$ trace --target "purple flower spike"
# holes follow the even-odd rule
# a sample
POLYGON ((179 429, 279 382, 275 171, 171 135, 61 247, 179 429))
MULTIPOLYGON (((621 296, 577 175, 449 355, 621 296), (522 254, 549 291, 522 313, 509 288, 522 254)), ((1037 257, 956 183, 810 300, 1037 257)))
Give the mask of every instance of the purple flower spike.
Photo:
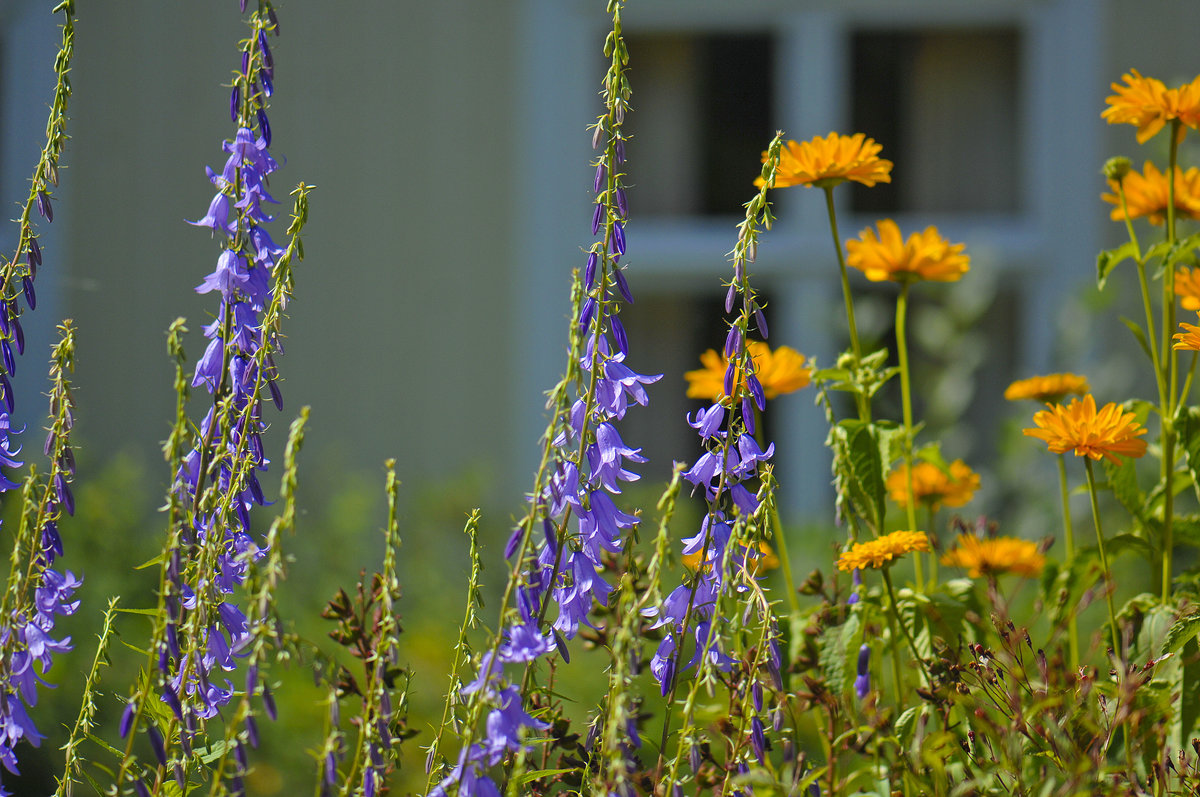
POLYGON ((33 263, 40 266, 43 261, 39 243, 37 237, 31 237, 29 243, 29 251, 28 253, 33 263))
POLYGON ((259 74, 262 80, 263 90, 265 94, 268 98, 274 94, 273 82, 269 74, 265 71, 259 74))
POLYGON ((740 330, 736 325, 732 325, 727 335, 724 350, 724 354, 727 359, 733 358, 739 351, 741 344, 741 335, 740 330))
POLYGON ((594 235, 598 234, 604 215, 604 204, 597 202, 595 206, 592 223, 592 234, 594 235))
POLYGON ((235 123, 237 122, 238 112, 240 105, 240 85, 235 85, 231 93, 229 108, 231 120, 235 123))
POLYGON ((628 218, 628 208, 626 195, 624 190, 622 187, 618 187, 615 192, 616 200, 619 213, 623 218, 628 218))
POLYGON ((32 279, 28 275, 21 278, 23 292, 28 306, 30 310, 36 309, 37 300, 32 279))
POLYGON ((159 764, 165 766, 167 761, 163 738, 161 733, 155 725, 149 724, 146 729, 148 738, 156 758, 159 762, 159 764))
POLYGON ((594 178, 594 192, 599 192, 604 184, 607 175, 605 165, 602 160, 597 166, 594 178))
POLYGON ((615 220, 613 228, 613 238, 615 251, 620 255, 624 255, 626 251, 626 242, 622 223, 615 220))
POLYGON ((725 300, 725 305, 724 305, 726 313, 731 313, 733 307, 736 295, 735 285, 731 284, 728 289, 725 300))
POLYGON ((13 327, 14 339, 18 354, 23 354, 25 349, 25 339, 22 325, 18 316, 14 315, 11 322, 13 327))

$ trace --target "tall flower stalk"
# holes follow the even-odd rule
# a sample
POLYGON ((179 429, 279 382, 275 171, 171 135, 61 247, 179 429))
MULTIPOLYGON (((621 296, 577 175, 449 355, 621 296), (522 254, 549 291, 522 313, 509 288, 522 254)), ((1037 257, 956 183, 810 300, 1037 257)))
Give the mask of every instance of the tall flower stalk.
POLYGON ((274 88, 274 58, 267 36, 279 30, 271 3, 261 0, 249 19, 228 107, 236 133, 222 145, 227 157, 221 171, 207 170, 216 192, 204 217, 191 224, 209 229, 221 248, 216 267, 195 290, 220 296, 216 318, 203 330, 210 343, 187 381, 182 366, 182 320, 172 327, 170 348, 179 361, 177 423, 163 450, 175 476, 167 499, 168 539, 162 555, 158 621, 149 650, 151 679, 140 683, 131 696, 120 729, 128 744, 115 779, 118 790, 131 781, 136 789, 157 788, 172 776, 181 789, 200 772, 193 751, 211 719, 229 705, 232 716, 224 723, 224 753, 212 763, 212 789, 241 793, 247 767, 246 748, 258 743, 251 698, 260 697, 268 715, 274 716, 273 699, 258 674, 280 642, 274 611, 274 591, 284 572, 278 532, 290 526, 295 476, 294 452, 302 435, 303 421, 292 430, 284 475, 283 512, 264 542, 251 537, 251 508, 266 503, 258 475, 268 469, 262 441, 265 401, 283 408, 275 359, 280 352, 281 323, 293 289, 292 264, 304 256, 299 236, 307 217, 309 185, 297 187, 287 246, 276 244, 267 229, 266 205, 277 203, 268 190, 269 176, 279 167, 268 149, 273 139, 266 109, 274 88), (186 410, 189 388, 203 387, 212 400, 197 430, 189 427, 186 410), (156 759, 149 767, 131 758, 133 741, 140 731, 148 738, 156 759), (236 671, 241 660, 249 661, 241 690, 224 674, 236 671), (160 701, 170 710, 166 715, 146 710, 148 701, 160 701), (242 592, 252 591, 248 615, 242 604, 242 592))
MULTIPOLYGON (((74 422, 74 409, 67 377, 74 363, 74 328, 68 320, 59 326, 59 339, 52 353, 50 377, 50 431, 43 449, 51 464, 44 479, 31 466, 23 484, 21 516, 13 537, 9 575, 0 607, 0 763, 11 772, 17 773, 16 745, 23 740, 37 746, 43 737, 27 711, 37 704, 40 679, 36 672, 46 673, 54 655, 73 649, 70 638, 58 640, 51 637, 58 616, 74 613, 79 603, 70 599, 79 582, 72 573, 51 567, 64 550, 57 523, 64 514, 74 514, 74 500, 70 485, 76 468, 69 434, 74 422)), ((46 140, 31 178, 29 193, 17 217, 17 245, 12 257, 0 257, 0 466, 12 469, 24 464, 16 458, 21 448, 13 440, 14 387, 18 356, 24 353, 25 339, 21 320, 22 302, 29 311, 37 307, 35 282, 44 258, 34 222, 34 210, 47 223, 53 222, 53 190, 58 184, 60 159, 67 140, 66 123, 71 87, 69 76, 74 52, 75 0, 62 0, 51 13, 63 15, 61 44, 53 64, 56 83, 45 130, 46 140)), ((0 473, 0 495, 22 485, 0 473)))
POLYGON ((621 22, 622 0, 608 0, 607 9, 614 23, 603 48, 610 65, 602 83, 604 110, 593 127, 593 147, 601 152, 594 164, 592 235, 600 237, 590 246, 581 281, 577 278, 567 375, 551 392, 551 419, 528 511, 505 548, 513 564, 501 604, 498 635, 478 661, 476 678, 459 691, 466 696, 466 730, 456 764, 434 786, 435 774, 443 771, 440 760, 429 761, 429 794, 492 795, 498 787, 486 770, 507 759, 511 765, 507 775, 513 782, 521 776, 529 750, 521 740, 525 732, 547 730, 550 724, 525 710, 535 688, 535 664, 555 651, 569 660, 568 642, 578 634, 581 626, 592 626, 595 605, 607 605, 613 588, 602 576, 611 559, 620 556, 638 524, 639 516, 620 510, 611 496, 621 493, 621 483, 640 478, 625 465, 646 462, 640 450, 624 443, 617 426, 631 404, 647 404, 646 386, 662 377, 639 374, 628 366, 629 340, 618 314, 622 303, 634 301, 620 262, 627 252, 628 204, 624 186, 625 116, 629 109, 628 58, 621 22), (521 678, 510 680, 505 667, 516 664, 523 669, 521 678), (476 730, 486 714, 486 732, 481 737, 476 730))

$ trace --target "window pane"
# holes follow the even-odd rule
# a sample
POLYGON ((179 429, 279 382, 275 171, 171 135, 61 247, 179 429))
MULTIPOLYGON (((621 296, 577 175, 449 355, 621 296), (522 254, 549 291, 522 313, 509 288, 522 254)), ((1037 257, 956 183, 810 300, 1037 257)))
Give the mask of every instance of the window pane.
POLYGON ((676 216, 737 214, 752 192, 752 181, 758 171, 758 156, 774 132, 770 127, 773 86, 773 40, 767 35, 722 35, 672 33, 664 34, 627 35, 633 110, 629 118, 631 173, 630 201, 636 205, 638 215, 676 216))
POLYGON ((852 41, 853 129, 876 139, 883 147, 882 156, 894 161, 893 182, 869 188, 854 186, 851 199, 853 210, 868 213, 972 211, 1011 213, 1019 210, 1019 126, 1022 108, 1018 95, 1020 37, 1014 28, 925 32, 858 32, 852 41))

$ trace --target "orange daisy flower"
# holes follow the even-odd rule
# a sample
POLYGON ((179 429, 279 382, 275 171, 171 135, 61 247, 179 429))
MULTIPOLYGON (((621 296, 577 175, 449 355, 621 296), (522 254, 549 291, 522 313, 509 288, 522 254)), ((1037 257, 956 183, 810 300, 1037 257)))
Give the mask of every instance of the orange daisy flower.
MULTIPOLYGON (((772 351, 766 343, 748 339, 747 346, 755 366, 755 375, 762 386, 767 399, 794 392, 807 386, 811 381, 812 368, 805 368, 806 356, 787 346, 781 346, 772 351)), ((688 382, 687 396, 717 402, 726 398, 724 392, 724 378, 729 361, 721 354, 711 348, 700 356, 703 368, 687 372, 683 375, 688 382)))
POLYGON ((1069 405, 1057 404, 1035 414, 1034 421, 1038 428, 1025 428, 1022 433, 1044 440, 1052 453, 1063 453, 1073 450, 1077 456, 1087 456, 1096 461, 1103 457, 1116 464, 1120 464, 1119 456, 1140 457, 1144 455, 1147 447, 1146 441, 1137 438, 1148 431, 1135 421, 1135 413, 1123 411, 1116 403, 1109 403, 1097 411, 1093 395, 1087 394, 1081 399, 1073 399, 1069 405))
POLYGON ((913 233, 904 241, 896 223, 889 218, 877 222, 878 234, 870 228, 863 230, 858 240, 847 240, 847 265, 861 270, 869 280, 898 282, 924 280, 947 282, 956 281, 969 270, 969 257, 963 253, 965 244, 951 244, 937 232, 936 227, 930 226, 920 233, 913 233))
MULTIPOLYGON (((1157 169, 1152 162, 1147 161, 1142 174, 1131 170, 1124 179, 1123 185, 1130 220, 1145 216, 1154 226, 1165 223, 1168 204, 1168 187, 1165 174, 1157 169)), ((1177 216, 1184 216, 1194 219, 1200 219, 1200 169, 1193 167, 1184 172, 1176 165, 1175 172, 1175 194, 1174 201, 1177 216)), ((1102 195, 1102 199, 1115 205, 1109 217, 1115 221, 1124 221, 1117 182, 1110 180, 1109 184, 1114 193, 1102 195)))
MULTIPOLYGON (((1114 83, 1110 86, 1117 93, 1105 99, 1109 106, 1100 114, 1110 123, 1128 123, 1137 126, 1137 139, 1139 143, 1144 143, 1160 131, 1168 121, 1178 120, 1186 127, 1196 128, 1200 120, 1200 75, 1190 83, 1168 90, 1160 80, 1143 77, 1136 69, 1122 76, 1126 84, 1114 83)), ((1185 131, 1180 127, 1180 138, 1185 131)))
POLYGON ((1043 403, 1058 404, 1069 394, 1083 395, 1091 391, 1086 377, 1068 373, 1055 373, 1016 381, 1009 385, 1004 394, 1006 400, 1032 399, 1043 403))
POLYGON ((836 564, 839 570, 846 572, 856 569, 879 568, 886 566, 895 558, 914 551, 930 551, 930 544, 928 536, 924 531, 896 531, 873 540, 856 543, 847 551, 841 554, 836 564))
MULTIPOLYGON (((956 460, 949 465, 949 474, 930 462, 922 461, 914 463, 912 474, 913 495, 918 503, 929 505, 934 513, 943 505, 950 507, 961 507, 970 501, 980 486, 980 476, 961 460, 956 460)), ((902 462, 898 467, 889 474, 886 484, 890 497, 902 508, 908 508, 908 467, 902 462)))
POLYGON ((991 574, 1014 573, 1027 577, 1039 575, 1045 565, 1045 558, 1034 542, 1013 537, 1000 537, 984 539, 968 534, 958 536, 954 546, 940 560, 943 565, 967 568, 969 577, 976 578, 991 574))
POLYGON ((1200 326, 1184 323, 1180 323, 1181 331, 1173 336, 1174 343, 1172 347, 1176 350, 1185 350, 1200 351, 1200 326))
MULTIPOLYGON (((826 138, 818 137, 806 142, 788 141, 780 151, 780 159, 772 188, 780 188, 801 185, 821 188, 830 187, 849 180, 871 187, 880 182, 891 183, 890 173, 893 162, 877 157, 882 147, 872 139, 860 133, 848 137, 832 131, 826 138)), ((762 187, 764 181, 761 176, 755 180, 755 186, 762 187)), ((764 151, 761 162, 766 163, 769 156, 764 151)))
POLYGON ((1183 310, 1200 311, 1200 269, 1194 269, 1182 267, 1176 270, 1174 285, 1175 293, 1180 300, 1183 310))

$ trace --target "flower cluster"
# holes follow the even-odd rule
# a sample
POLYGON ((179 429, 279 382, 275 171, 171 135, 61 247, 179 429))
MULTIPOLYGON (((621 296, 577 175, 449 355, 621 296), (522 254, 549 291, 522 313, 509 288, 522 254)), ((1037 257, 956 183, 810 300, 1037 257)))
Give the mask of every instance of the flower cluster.
POLYGON ((929 536, 924 531, 895 531, 895 532, 864 542, 854 543, 849 550, 841 554, 836 564, 839 570, 845 572, 867 568, 877 569, 889 566, 892 560, 911 552, 925 552, 930 550, 929 536))
MULTIPOLYGON (((945 470, 930 462, 917 462, 912 468, 912 493, 918 503, 926 505, 935 512, 942 506, 961 507, 970 501, 980 486, 980 476, 961 460, 955 460, 945 470)), ((908 507, 908 466, 902 463, 887 478, 886 485, 890 496, 901 508, 908 507)))
MULTIPOLYGON (((696 534, 682 541, 684 559, 697 563, 694 572, 659 604, 642 610, 665 635, 651 660, 651 670, 664 695, 670 692, 679 674, 700 663, 728 672, 736 662, 723 650, 717 615, 717 601, 742 578, 760 576, 770 551, 746 540, 747 523, 758 514, 763 501, 762 490, 751 490, 775 452, 773 442, 764 449, 755 436, 755 411, 765 411, 767 396, 747 334, 752 323, 764 339, 768 334, 762 307, 748 281, 746 263, 756 250, 759 217, 768 213, 765 197, 767 186, 777 183, 783 155, 778 136, 768 151, 760 193, 748 203, 746 219, 739 227, 739 240, 733 252, 734 273, 726 300, 726 311, 732 313, 737 296, 742 298, 740 310, 726 335, 721 393, 704 393, 714 403, 687 416, 687 422, 698 434, 706 450, 682 477, 704 496, 708 508, 696 534), (685 658, 689 643, 693 644, 690 657, 685 658)), ((790 381, 807 381, 809 374, 795 371, 798 364, 793 357, 790 381)), ((769 668, 777 672, 778 662, 773 652, 769 668)))
POLYGON ((1110 85, 1116 93, 1105 99, 1109 106, 1101 115, 1111 124, 1128 123, 1137 126, 1137 139, 1139 143, 1144 143, 1156 134, 1169 122, 1179 122, 1181 135, 1185 127, 1197 128, 1200 123, 1200 75, 1189 83, 1169 90, 1159 79, 1143 77, 1136 69, 1123 76, 1124 84, 1114 83, 1110 85))
MULTIPOLYGON (((807 142, 788 141, 780 151, 779 162, 770 188, 801 186, 826 188, 848 181, 854 181, 870 187, 878 183, 891 183, 892 162, 877 156, 883 147, 861 133, 849 136, 831 132, 826 138, 818 136, 807 142)), ((760 187, 767 184, 765 178, 759 176, 754 183, 760 187)), ((764 151, 761 162, 767 163, 768 153, 764 151)))
MULTIPOLYGON (((746 344, 753 362, 756 376, 767 400, 800 390, 811 383, 812 367, 805 367, 806 357, 788 346, 780 346, 773 350, 764 342, 747 339, 746 344)), ((712 349, 705 351, 700 357, 703 368, 686 372, 684 376, 688 383, 687 397, 716 402, 728 402, 725 386, 725 377, 729 370, 729 356, 728 346, 722 354, 712 349)), ((744 383, 744 376, 734 375, 734 382, 744 383)))
POLYGON ((963 534, 958 537, 954 546, 940 559, 943 565, 966 568, 971 578, 1004 573, 1014 573, 1027 577, 1039 575, 1045 565, 1045 557, 1034 542, 1013 537, 1001 537, 981 538, 973 534, 963 534))
MULTIPOLYGON (((1113 192, 1101 195, 1103 200, 1115 205, 1109 216, 1115 221, 1145 217, 1153 225, 1165 224, 1169 203, 1169 188, 1166 176, 1151 162, 1147 160, 1142 173, 1130 171, 1119 181, 1110 178, 1109 185, 1113 192), (1121 200, 1122 191, 1125 199, 1124 209, 1121 200)), ((1174 170, 1174 205, 1177 216, 1200 220, 1200 169, 1193 167, 1184 171, 1177 165, 1174 170)))
MULTIPOLYGON (((71 571, 60 571, 51 567, 64 551, 57 524, 63 514, 74 515, 75 505, 70 483, 75 473, 74 453, 68 439, 75 417, 66 373, 73 369, 74 330, 68 321, 59 327, 60 338, 52 354, 50 398, 50 431, 43 451, 50 460, 48 481, 40 487, 36 510, 13 536, 13 562, 21 562, 20 573, 11 574, 0 607, 0 763, 11 772, 17 773, 16 745, 23 740, 37 746, 43 738, 27 711, 38 703, 39 672, 48 671, 54 655, 72 650, 71 638, 55 639, 53 635, 57 617, 73 614, 79 606, 72 593, 81 584, 71 571)), ((31 181, 30 193, 18 220, 17 249, 11 260, 1 259, 3 293, 0 297, 0 467, 15 469, 24 464, 16 458, 21 448, 12 440, 15 397, 12 383, 17 367, 16 357, 25 351, 20 299, 30 311, 37 307, 35 280, 44 258, 32 219, 34 209, 46 224, 55 220, 51 192, 58 183, 58 161, 66 141, 65 126, 70 85, 68 79, 74 47, 74 3, 62 3, 54 11, 63 11, 62 42, 55 64, 57 83, 46 129, 48 139, 31 181)), ((0 471, 0 495, 20 486, 0 471)))
POLYGON ((1118 404, 1110 403, 1097 410, 1094 397, 1088 393, 1082 400, 1073 399, 1069 405, 1057 404, 1035 414, 1034 421, 1037 427, 1024 429, 1023 434, 1044 440, 1052 453, 1063 453, 1073 450, 1076 456, 1086 456, 1094 460, 1106 458, 1115 464, 1120 464, 1119 456, 1138 458, 1145 454, 1147 446, 1146 440, 1138 439, 1148 431, 1135 420, 1135 413, 1123 410, 1118 404))
MULTIPOLYGON (((273 220, 264 207, 275 202, 268 189, 269 176, 279 167, 269 151, 271 132, 265 102, 273 92, 274 62, 266 34, 277 27, 272 12, 254 14, 231 97, 230 112, 237 127, 233 140, 222 144, 227 157, 221 171, 206 170, 216 191, 205 216, 191 224, 209 229, 223 246, 215 268, 196 289, 198 293, 219 293, 220 305, 216 318, 203 330, 210 343, 196 365, 190 384, 203 387, 213 398, 193 448, 182 458, 173 489, 174 499, 184 510, 181 547, 172 550, 167 568, 166 620, 157 649, 161 697, 185 726, 211 718, 238 693, 231 681, 217 682, 218 674, 236 669, 236 660, 252 642, 251 622, 237 603, 234 590, 246 580, 249 564, 266 554, 251 536, 250 508, 266 503, 257 473, 268 469, 261 436, 266 426, 261 416, 266 395, 282 408, 273 355, 279 349, 273 318, 286 300, 286 291, 278 292, 271 277, 285 250, 274 242, 264 226, 273 220)), ((251 673, 246 693, 253 694, 259 687, 251 673)))
POLYGON ((1058 404, 1070 394, 1083 395, 1091 391, 1086 377, 1070 373, 1054 373, 1016 381, 1010 384, 1005 391, 1004 398, 1011 401, 1030 399, 1043 403, 1058 404))
POLYGON ((903 238, 897 225, 892 219, 883 219, 876 224, 878 232, 869 228, 862 231, 859 239, 847 241, 846 265, 861 270, 869 281, 893 281, 900 282, 920 280, 947 282, 958 281, 969 269, 969 256, 963 253, 965 244, 950 244, 932 225, 919 233, 912 233, 907 239, 903 238))
POLYGON ((578 357, 573 369, 581 386, 575 399, 564 408, 547 454, 551 472, 546 484, 535 491, 529 521, 516 529, 506 549, 506 558, 516 557, 520 581, 516 591, 516 616, 508 619, 496 646, 482 655, 476 679, 461 690, 464 695, 476 695, 488 709, 485 739, 464 746, 454 768, 431 793, 431 797, 444 795, 456 784, 461 795, 493 795, 498 789, 483 769, 498 764, 506 754, 520 750, 522 729, 545 730, 549 725, 524 711, 521 692, 506 679, 505 665, 527 664, 557 649, 567 659, 566 642, 577 635, 581 625, 595 627, 590 617, 596 604, 607 605, 613 587, 602 577, 606 557, 619 553, 640 519, 620 509, 611 497, 621 493, 621 483, 639 479, 626 465, 646 462, 640 448, 629 447, 617 428, 631 404, 647 405, 646 386, 661 379, 661 375, 643 375, 628 366, 629 341, 618 315, 621 302, 634 302, 620 262, 627 252, 628 205, 621 170, 625 161, 624 115, 628 106, 628 88, 623 74, 624 42, 618 35, 610 38, 612 67, 605 81, 606 110, 594 127, 593 147, 601 148, 594 175, 595 206, 590 230, 598 238, 588 251, 582 279, 582 300, 571 331, 578 357), (540 544, 532 539, 532 520, 539 517, 544 532, 540 544), (542 630, 549 608, 558 610, 549 631, 542 630))

